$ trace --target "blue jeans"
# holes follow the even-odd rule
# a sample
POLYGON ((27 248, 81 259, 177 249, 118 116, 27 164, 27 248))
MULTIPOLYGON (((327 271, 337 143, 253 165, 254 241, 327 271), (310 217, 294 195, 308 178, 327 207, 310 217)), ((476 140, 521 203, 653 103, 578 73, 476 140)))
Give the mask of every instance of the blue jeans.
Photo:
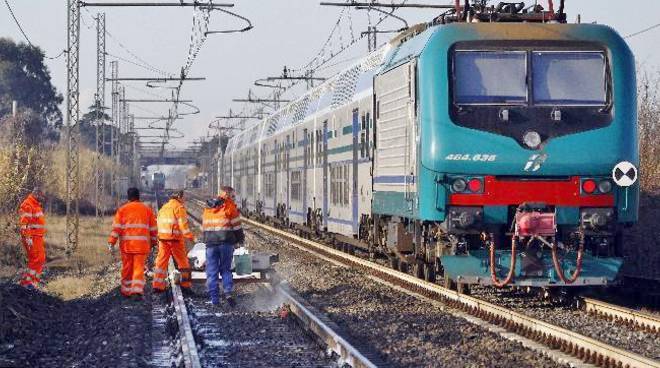
POLYGON ((227 294, 231 293, 233 289, 233 276, 231 270, 231 265, 234 248, 233 244, 228 243, 224 243, 218 246, 207 246, 206 251, 206 263, 207 288, 212 302, 216 303, 219 302, 219 292, 218 277, 221 273, 222 278, 224 293, 227 294))

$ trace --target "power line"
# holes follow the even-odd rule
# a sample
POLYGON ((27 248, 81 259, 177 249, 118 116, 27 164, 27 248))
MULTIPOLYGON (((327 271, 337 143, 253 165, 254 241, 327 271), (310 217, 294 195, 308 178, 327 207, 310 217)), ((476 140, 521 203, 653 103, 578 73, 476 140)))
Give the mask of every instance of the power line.
POLYGON ((660 27, 660 23, 654 25, 637 32, 630 34, 624 37, 624 39, 627 39, 632 38, 647 32, 657 28, 660 27))
MULTIPOLYGON (((326 48, 331 44, 333 37, 337 31, 341 32, 341 23, 346 15, 345 9, 349 9, 345 7, 340 14, 328 37, 325 41, 320 49, 310 61, 303 66, 296 69, 290 69, 293 71, 298 71, 305 70, 305 73, 313 73, 333 67, 360 57, 345 59, 331 65, 325 66, 330 62, 365 38, 369 34, 363 33, 357 38, 353 36, 352 21, 350 17, 350 11, 348 15, 349 19, 349 26, 351 33, 351 41, 345 46, 342 40, 340 49, 336 52, 332 52, 328 58, 322 59, 326 52, 326 48)), ((409 0, 402 0, 400 3, 391 5, 391 10, 382 14, 378 19, 374 27, 378 26, 391 17, 399 9, 405 6, 409 0)), ((294 81, 288 86, 279 91, 280 96, 294 87, 298 85, 302 81, 294 81)), ((247 106, 243 106, 245 111, 247 106)), ((275 96, 275 92, 271 95, 275 96)), ((341 33, 339 38, 342 38, 341 33)))
POLYGON ((9 0, 4 0, 5 3, 11 15, 17 26, 29 45, 33 47, 34 47, 29 38, 23 29, 20 23, 16 17, 8 1, 9 0))
MULTIPOLYGON (((8 1, 9 0, 4 0, 4 4, 5 3, 8 10, 9 10, 10 14, 21 33, 29 45, 33 48, 38 48, 34 45, 33 45, 14 13, 8 1)), ((58 58, 62 56, 67 50, 62 50, 58 55, 54 57, 51 57, 47 56, 44 52, 44 58, 53 60, 58 58)))
MULTIPOLYGON (((105 33, 108 37, 122 49, 141 64, 141 67, 145 67, 152 68, 150 70, 159 74, 167 76, 171 75, 171 73, 168 73, 157 67, 151 64, 139 56, 134 52, 127 47, 116 37, 110 32, 106 28, 105 33)), ((90 17, 94 18, 93 14, 86 8, 84 6, 82 9, 86 11, 90 16, 90 17)), ((87 28, 92 29, 87 24, 82 16, 83 22, 87 27, 87 28)), ((132 63, 132 62, 121 59, 120 60, 132 63)))
POLYGON ((128 63, 139 67, 149 71, 154 72, 161 73, 160 71, 149 66, 141 64, 117 55, 112 54, 106 51, 106 55, 128 63))

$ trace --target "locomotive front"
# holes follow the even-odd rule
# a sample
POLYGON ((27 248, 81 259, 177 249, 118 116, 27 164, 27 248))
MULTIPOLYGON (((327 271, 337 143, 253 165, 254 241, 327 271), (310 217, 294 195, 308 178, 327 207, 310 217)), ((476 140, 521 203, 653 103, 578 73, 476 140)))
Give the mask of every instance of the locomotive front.
POLYGON ((636 180, 638 162, 635 65, 631 52, 621 37, 608 27, 597 25, 478 23, 440 26, 431 37, 418 60, 419 163, 419 217, 436 225, 431 235, 439 242, 435 250, 447 277, 463 284, 538 286, 601 285, 615 282, 622 263, 622 230, 637 221, 639 186, 636 180))

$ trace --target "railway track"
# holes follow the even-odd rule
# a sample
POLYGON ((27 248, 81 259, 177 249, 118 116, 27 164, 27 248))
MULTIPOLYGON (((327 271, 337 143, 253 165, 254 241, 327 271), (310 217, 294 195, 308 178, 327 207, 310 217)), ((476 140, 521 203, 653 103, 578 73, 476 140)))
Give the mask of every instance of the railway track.
POLYGON ((620 306, 595 299, 586 297, 582 297, 581 302, 584 306, 585 310, 589 313, 616 323, 619 323, 639 329, 649 333, 660 334, 660 315, 655 315, 620 306))
POLYGON ((358 269, 383 282, 396 286, 423 297, 441 301, 447 305, 468 314, 472 317, 500 327, 506 330, 510 338, 513 334, 523 343, 533 348, 537 345, 572 356, 588 364, 606 367, 660 367, 660 362, 611 345, 595 339, 492 303, 447 289, 439 285, 421 280, 412 276, 343 252, 317 242, 302 238, 285 231, 247 219, 245 223, 287 240, 297 247, 335 263, 358 269))
MULTIPOLYGON (((345 366, 371 368, 386 366, 377 355, 364 346, 358 347, 343 336, 338 326, 301 298, 284 283, 275 285, 237 285, 237 308, 231 308, 227 305, 215 306, 210 305, 202 287, 196 284, 197 296, 184 297, 175 279, 174 264, 170 262, 171 307, 176 318, 175 366, 188 368, 215 367, 266 367, 281 366, 328 367, 345 366), (283 306, 279 311, 275 306, 283 306)), ((190 217, 199 225, 199 216, 191 213, 190 217)))

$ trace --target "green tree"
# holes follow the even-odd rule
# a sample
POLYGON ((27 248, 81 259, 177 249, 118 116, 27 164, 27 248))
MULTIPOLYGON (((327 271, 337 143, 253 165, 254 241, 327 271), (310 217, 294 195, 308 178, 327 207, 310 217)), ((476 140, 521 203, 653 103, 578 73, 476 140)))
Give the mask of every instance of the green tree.
POLYGON ((7 38, 0 38, 0 117, 11 113, 12 101, 16 100, 21 108, 32 110, 39 118, 44 126, 43 131, 47 132, 53 128, 59 128, 62 124, 62 114, 58 106, 63 100, 62 95, 57 92, 51 81, 50 73, 44 62, 44 53, 40 48, 31 46, 24 43, 17 43, 7 38))
MULTIPOLYGON (((105 130, 105 136, 106 146, 104 151, 106 155, 110 156, 110 139, 113 129, 112 125, 105 123, 111 120, 110 116, 109 116, 95 105, 89 107, 89 111, 82 116, 80 120, 81 144, 92 150, 96 151, 96 128, 97 120, 101 119, 103 126, 102 130, 105 130)), ((115 135, 119 133, 115 128, 115 135)))

